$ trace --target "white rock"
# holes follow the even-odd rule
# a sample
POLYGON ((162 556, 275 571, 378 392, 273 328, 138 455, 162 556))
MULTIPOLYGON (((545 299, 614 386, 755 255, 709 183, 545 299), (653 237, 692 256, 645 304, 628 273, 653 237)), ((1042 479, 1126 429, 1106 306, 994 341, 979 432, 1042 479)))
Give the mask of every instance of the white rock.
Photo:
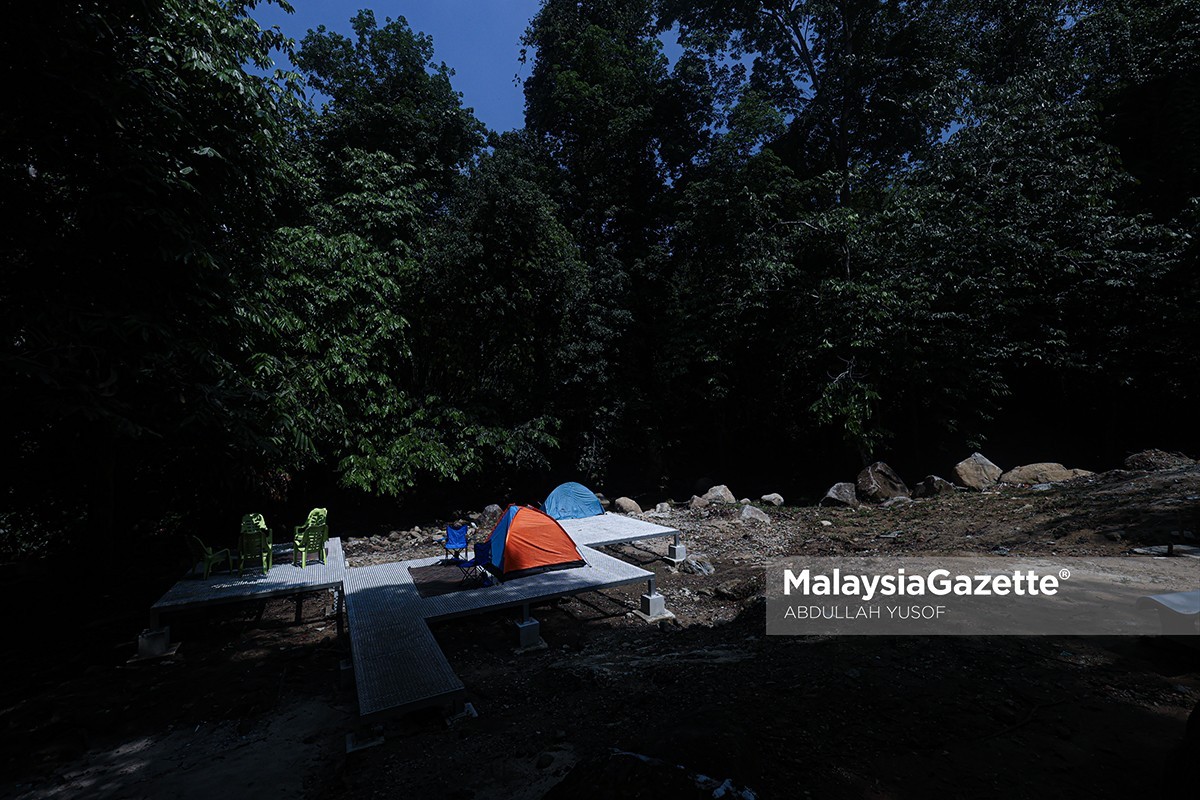
POLYGON ((771 493, 762 496, 761 501, 765 503, 769 503, 776 506, 780 506, 784 503, 784 499, 779 493, 771 493))
POLYGON ((766 513, 754 506, 750 505, 746 505, 742 507, 740 518, 741 522, 757 522, 767 524, 771 522, 770 518, 766 513))
POLYGON ((732 504, 736 502, 735 497, 726 485, 718 485, 710 488, 703 497, 711 503, 727 503, 732 504))
POLYGON ((958 463, 954 468, 954 476, 957 483, 967 488, 982 491, 996 484, 1003 472, 1000 468, 980 453, 976 452, 966 459, 958 463))
POLYGON ((856 495, 856 488, 854 483, 848 482, 840 482, 833 485, 822 499, 819 504, 823 506, 837 506, 856 507, 860 505, 856 495))

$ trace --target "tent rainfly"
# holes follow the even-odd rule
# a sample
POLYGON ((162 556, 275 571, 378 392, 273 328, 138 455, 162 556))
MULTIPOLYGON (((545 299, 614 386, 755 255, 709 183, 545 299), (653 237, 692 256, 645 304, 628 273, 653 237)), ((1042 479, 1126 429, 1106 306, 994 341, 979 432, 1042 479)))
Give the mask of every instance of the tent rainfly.
POLYGON ((511 505, 501 517, 487 539, 475 545, 475 554, 485 569, 504 580, 552 570, 567 569, 585 566, 586 562, 567 532, 550 516, 533 508, 511 505))
POLYGON ((546 513, 557 520, 576 519, 601 515, 605 512, 596 495, 584 485, 576 482, 567 482, 556 487, 547 497, 543 506, 546 513))

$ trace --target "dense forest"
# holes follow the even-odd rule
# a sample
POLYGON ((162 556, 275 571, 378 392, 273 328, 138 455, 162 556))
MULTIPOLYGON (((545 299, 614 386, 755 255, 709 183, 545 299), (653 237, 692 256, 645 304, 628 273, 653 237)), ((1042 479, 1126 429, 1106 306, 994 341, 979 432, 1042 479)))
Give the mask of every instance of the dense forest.
POLYGON ((241 515, 247 507, 341 498, 343 507, 446 510, 485 498, 531 500, 561 478, 685 498, 705 476, 802 497, 878 457, 913 475, 944 469, 978 446, 1005 465, 1045 459, 1107 469, 1129 450, 1154 446, 1195 451, 1200 380, 1200 1, 1183 0, 545 0, 506 69, 519 70, 526 102, 523 130, 490 132, 463 103, 429 36, 361 10, 349 37, 318 28, 296 43, 252 20, 253 1, 78 0, 13 6, 3 36, 4 111, 0 118, 0 308, 5 480, 0 551, 30 552, 98 534, 143 535, 241 515), (275 68, 285 52, 296 71, 275 68))

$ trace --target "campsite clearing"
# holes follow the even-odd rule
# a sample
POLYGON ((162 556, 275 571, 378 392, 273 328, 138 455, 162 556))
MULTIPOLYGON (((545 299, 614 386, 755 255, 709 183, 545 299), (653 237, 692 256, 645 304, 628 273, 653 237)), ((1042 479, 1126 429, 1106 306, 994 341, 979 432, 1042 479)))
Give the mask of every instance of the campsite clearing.
MULTIPOLYGON (((263 608, 230 606, 207 618, 185 615, 172 624, 185 644, 173 660, 127 667, 131 631, 143 623, 151 585, 108 585, 90 571, 57 576, 116 611, 35 652, 6 650, 6 666, 36 675, 19 695, 10 686, 3 699, 4 768, 11 781, 6 797, 139 796, 166 780, 179 797, 210 797, 214 784, 229 792, 257 791, 300 797, 411 797, 537 798, 571 774, 599 787, 624 775, 651 789, 667 767, 648 760, 635 767, 611 754, 615 747, 754 789, 760 798, 795 796, 849 798, 928 795, 1090 798, 1136 796, 1157 785, 1200 692, 1196 656, 1138 639, 764 637, 761 610, 762 564, 781 553, 828 555, 874 552, 1114 555, 1166 541, 1172 531, 1198 530, 1200 468, 1148 473, 1108 473, 1043 492, 1008 487, 993 494, 961 493, 888 509, 840 510, 794 507, 770 509, 770 526, 741 524, 736 507, 678 511, 661 520, 684 531, 690 551, 716 568, 709 577, 675 570, 662 561, 669 538, 612 546, 606 551, 653 573, 677 620, 653 627, 627 615, 642 587, 622 587, 560 600, 537 612, 548 649, 514 657, 510 615, 504 612, 434 623, 430 629, 481 716, 449 728, 434 710, 388 722, 383 746, 345 756, 343 736, 356 719, 354 691, 335 687, 342 652, 324 604, 307 603, 299 626, 288 600, 270 600, 263 608), (470 754, 472 770, 432 768, 448 753, 470 754)), ((346 537, 345 554, 355 566, 429 556, 431 546, 346 537)), ((12 621, 14 641, 23 641, 27 626, 78 618, 80 600, 49 597, 46 606, 12 621)), ((9 575, 18 593, 44 584, 44 575, 9 575)))

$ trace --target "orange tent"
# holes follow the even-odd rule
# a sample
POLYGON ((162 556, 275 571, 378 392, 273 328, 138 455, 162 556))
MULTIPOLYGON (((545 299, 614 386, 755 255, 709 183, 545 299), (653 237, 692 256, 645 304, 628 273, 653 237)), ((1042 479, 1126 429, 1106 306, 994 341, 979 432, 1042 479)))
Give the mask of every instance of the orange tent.
POLYGON ((487 539, 475 546, 475 554, 488 570, 503 580, 551 570, 580 567, 587 565, 573 541, 557 521, 544 513, 533 508, 512 505, 505 511, 487 539))

